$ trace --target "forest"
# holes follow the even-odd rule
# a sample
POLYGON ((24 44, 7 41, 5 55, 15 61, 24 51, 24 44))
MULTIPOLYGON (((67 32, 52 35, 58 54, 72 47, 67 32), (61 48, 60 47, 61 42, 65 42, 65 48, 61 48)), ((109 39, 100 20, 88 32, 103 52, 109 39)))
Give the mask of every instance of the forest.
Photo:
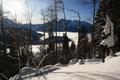
MULTIPOLYGON (((92 16, 92 22, 82 21, 81 18, 81 14, 79 11, 65 7, 64 0, 50 0, 51 2, 52 3, 48 5, 48 7, 39 11, 39 15, 41 15, 42 23, 40 24, 34 24, 32 23, 33 17, 36 15, 33 15, 34 11, 28 4, 29 0, 26 4, 26 10, 25 21, 29 23, 22 24, 20 20, 19 22, 18 16, 20 16, 16 14, 11 16, 11 18, 7 18, 6 14, 9 14, 9 11, 7 12, 4 11, 4 6, 3 1, 5 4, 4 0, 1 0, 0 7, 0 80, 9 80, 9 78, 14 76, 15 74, 20 73, 21 69, 25 67, 41 68, 46 66, 47 65, 54 65, 58 63, 62 64, 63 65, 68 65, 72 59, 74 63, 80 60, 80 64, 85 64, 85 59, 89 59, 92 60, 94 59, 101 60, 102 63, 104 63, 107 56, 116 56, 115 53, 120 51, 120 1, 118 0, 88 0, 90 5, 92 5, 93 9, 91 10, 93 11, 92 16), (66 11, 69 11, 69 13, 75 13, 71 15, 76 17, 76 20, 73 20, 67 19, 66 11), (34 53, 33 49, 35 45, 40 46, 37 48, 39 52, 34 53), (73 39, 69 37, 71 36, 72 37, 77 36, 77 39, 73 39), (76 33, 72 35, 68 33, 76 33), (61 34, 62 36, 59 35, 61 34)), ((87 0, 86 0, 81 4, 87 4, 87 0)))

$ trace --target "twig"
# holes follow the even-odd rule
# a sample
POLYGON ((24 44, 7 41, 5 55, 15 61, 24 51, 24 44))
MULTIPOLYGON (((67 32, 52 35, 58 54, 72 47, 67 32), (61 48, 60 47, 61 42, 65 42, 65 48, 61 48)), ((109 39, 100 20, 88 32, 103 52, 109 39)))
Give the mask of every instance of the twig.
POLYGON ((8 77, 7 78, 4 74, 0 73, 1 76, 7 80, 9 80, 8 77))
POLYGON ((48 55, 56 51, 51 51, 50 53, 46 54, 43 58, 39 63, 37 67, 38 69, 39 67, 48 55))
POLYGON ((7 56, 10 57, 10 58, 15 60, 19 60, 20 59, 9 55, 7 56))

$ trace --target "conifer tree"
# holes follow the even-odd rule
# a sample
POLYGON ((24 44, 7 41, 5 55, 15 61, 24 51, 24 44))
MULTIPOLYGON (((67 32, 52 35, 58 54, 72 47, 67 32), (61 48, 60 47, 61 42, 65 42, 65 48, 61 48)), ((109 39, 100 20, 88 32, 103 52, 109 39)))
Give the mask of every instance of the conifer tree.
POLYGON ((103 27, 101 27, 105 25, 105 9, 104 2, 102 1, 100 1, 100 4, 98 9, 96 13, 95 19, 94 32, 94 40, 93 38, 92 42, 94 45, 94 52, 96 56, 97 54, 99 58, 102 57, 103 53, 101 51, 101 47, 100 49, 99 43, 101 42, 102 38, 102 33, 103 27))

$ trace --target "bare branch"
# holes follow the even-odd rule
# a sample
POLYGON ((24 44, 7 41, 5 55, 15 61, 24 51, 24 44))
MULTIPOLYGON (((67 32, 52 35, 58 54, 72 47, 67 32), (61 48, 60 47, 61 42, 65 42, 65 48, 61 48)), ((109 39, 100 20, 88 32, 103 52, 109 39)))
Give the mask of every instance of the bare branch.
POLYGON ((8 77, 1 73, 0 74, 1 76, 7 80, 9 80, 8 77))

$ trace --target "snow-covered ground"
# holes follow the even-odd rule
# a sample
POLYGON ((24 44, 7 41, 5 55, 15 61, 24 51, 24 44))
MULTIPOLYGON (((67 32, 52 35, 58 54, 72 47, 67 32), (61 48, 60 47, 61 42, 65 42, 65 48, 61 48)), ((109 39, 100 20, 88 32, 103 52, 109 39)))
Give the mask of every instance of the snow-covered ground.
MULTIPOLYGON (((116 57, 112 57, 108 59, 107 59, 105 63, 101 63, 97 64, 99 63, 86 64, 80 65, 78 61, 76 64, 65 66, 59 65, 61 64, 53 65, 49 65, 44 68, 40 69, 33 69, 29 68, 23 69, 21 78, 23 78, 23 80, 120 80, 120 56, 116 57), (27 71, 29 72, 26 72, 27 71)), ((17 79, 9 79, 12 80, 19 80, 17 79)))

